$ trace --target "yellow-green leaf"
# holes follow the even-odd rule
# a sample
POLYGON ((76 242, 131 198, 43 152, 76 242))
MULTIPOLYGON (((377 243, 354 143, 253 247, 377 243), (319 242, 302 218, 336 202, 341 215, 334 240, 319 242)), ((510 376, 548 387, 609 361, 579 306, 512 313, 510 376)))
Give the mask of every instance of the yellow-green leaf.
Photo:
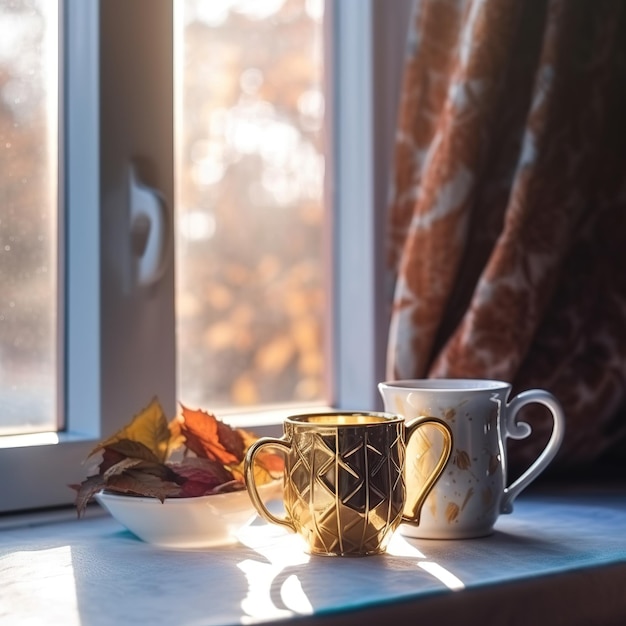
POLYGON ((156 396, 147 407, 134 416, 130 423, 125 426, 116 433, 101 443, 91 452, 90 456, 101 449, 126 439, 140 443, 150 450, 160 462, 166 461, 171 434, 167 419, 156 396))

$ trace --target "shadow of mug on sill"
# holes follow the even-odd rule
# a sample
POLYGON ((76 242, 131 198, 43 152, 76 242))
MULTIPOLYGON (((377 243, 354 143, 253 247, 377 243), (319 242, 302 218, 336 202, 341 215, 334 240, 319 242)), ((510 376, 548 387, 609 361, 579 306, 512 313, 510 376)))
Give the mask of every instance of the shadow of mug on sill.
MULTIPOLYGON (((408 419, 426 415, 440 418, 451 428, 454 446, 450 461, 425 502, 419 523, 402 523, 398 532, 410 537, 438 539, 460 539, 490 535, 499 515, 512 512, 515 498, 546 469, 558 451, 564 436, 565 420, 563 410, 557 399, 546 390, 534 389, 522 392, 509 400, 511 384, 503 381, 474 379, 413 379, 381 382, 378 386, 386 411, 398 413, 408 419), (524 439, 531 434, 530 425, 515 420, 521 407, 536 402, 548 408, 554 423, 550 439, 539 456, 513 483, 507 486, 507 439, 524 439)), ((440 453, 442 443, 438 435, 432 436, 426 428, 419 437, 414 437, 407 447, 406 481, 409 494, 423 479, 440 453)))

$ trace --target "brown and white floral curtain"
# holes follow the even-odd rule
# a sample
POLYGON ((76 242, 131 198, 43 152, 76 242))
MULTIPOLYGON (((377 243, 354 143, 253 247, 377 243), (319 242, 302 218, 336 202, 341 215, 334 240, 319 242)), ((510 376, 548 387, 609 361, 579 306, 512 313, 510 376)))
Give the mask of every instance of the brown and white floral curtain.
MULTIPOLYGON (((609 454, 626 454, 626 3, 622 0, 418 0, 411 29, 398 124, 393 194, 390 210, 390 261, 395 281, 388 354, 388 378, 442 377, 485 377, 512 381, 515 392, 534 387, 550 389, 561 401, 567 415, 567 433, 554 467, 584 467, 609 454)), ((540 412, 526 414, 538 435, 517 448, 512 463, 526 464, 542 446, 550 426, 540 412)))

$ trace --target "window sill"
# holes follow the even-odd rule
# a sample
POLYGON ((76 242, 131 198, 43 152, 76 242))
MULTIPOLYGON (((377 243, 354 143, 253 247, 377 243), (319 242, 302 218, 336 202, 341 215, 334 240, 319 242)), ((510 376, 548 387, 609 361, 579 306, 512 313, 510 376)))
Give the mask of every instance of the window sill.
POLYGON ((421 541, 395 536, 388 555, 358 559, 310 557, 297 548, 297 537, 259 522, 242 533, 242 544, 208 550, 180 551, 157 549, 134 538, 111 518, 94 510, 88 519, 73 519, 4 530, 0 535, 0 553, 4 583, 0 588, 0 617, 14 625, 37 623, 86 626, 127 623, 218 625, 281 621, 298 617, 308 623, 347 626, 365 621, 393 620, 395 624, 420 623, 505 624, 626 624, 626 598, 623 589, 626 578, 626 485, 600 491, 568 489, 537 490, 521 495, 513 514, 501 517, 492 537, 463 541, 421 541))

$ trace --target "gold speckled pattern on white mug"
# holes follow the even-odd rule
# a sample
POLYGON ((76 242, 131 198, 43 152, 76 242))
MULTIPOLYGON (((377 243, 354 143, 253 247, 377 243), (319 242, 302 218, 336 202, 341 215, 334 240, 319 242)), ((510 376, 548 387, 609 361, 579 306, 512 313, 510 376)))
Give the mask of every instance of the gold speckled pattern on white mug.
MULTIPOLYGON (((511 385, 491 380, 485 389, 477 380, 474 389, 467 380, 459 389, 454 387, 454 381, 439 381, 439 385, 451 388, 423 389, 383 384, 379 386, 387 410, 392 410, 408 419, 421 415, 439 417, 449 425, 453 434, 453 451, 444 472, 425 502, 419 525, 402 524, 399 531, 405 535, 423 538, 465 538, 489 535, 499 515, 509 510, 514 496, 544 469, 549 459, 530 468, 524 484, 507 498, 505 447, 503 441, 509 433, 507 420, 514 417, 507 403, 511 385)), ((425 427, 410 443, 407 449, 406 481, 408 493, 422 482, 440 456, 442 443, 439 433, 425 427)), ((523 402, 537 401, 543 403, 543 390, 532 390, 523 402), (534 400, 535 391, 539 394, 534 400)), ((549 444, 551 457, 556 452, 562 435, 560 427, 553 441, 549 444)), ((557 411, 557 418, 561 427, 562 417, 557 411)), ((529 434, 522 428, 523 436, 529 434)))

